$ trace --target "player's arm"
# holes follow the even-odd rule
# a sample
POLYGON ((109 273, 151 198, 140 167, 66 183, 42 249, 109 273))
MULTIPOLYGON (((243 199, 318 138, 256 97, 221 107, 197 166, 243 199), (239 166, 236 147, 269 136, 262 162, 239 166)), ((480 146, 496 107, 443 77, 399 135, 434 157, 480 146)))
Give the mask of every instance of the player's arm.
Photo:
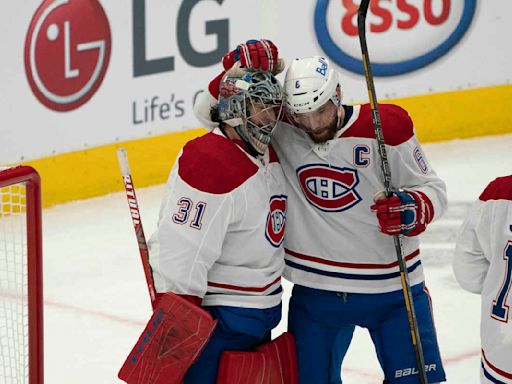
POLYGON ((445 212, 447 205, 446 187, 444 182, 440 179, 430 165, 422 148, 416 137, 412 121, 406 111, 396 106, 389 105, 383 107, 383 124, 386 128, 384 133, 392 177, 391 184, 395 191, 391 197, 387 198, 382 194, 377 194, 375 198, 376 203, 372 208, 377 214, 381 232, 392 235, 397 234, 403 234, 407 236, 415 236, 423 232, 429 223, 439 217, 445 212))
POLYGON ((455 255, 453 261, 453 270, 456 278, 462 288, 473 293, 481 293, 484 282, 490 263, 484 255, 483 247, 479 238, 479 229, 484 219, 484 205, 482 201, 477 201, 471 209, 460 228, 456 241, 455 255))
POLYGON ((207 277, 208 271, 221 254, 222 244, 231 218, 233 206, 230 194, 209 194, 192 187, 179 176, 179 166, 177 161, 168 181, 160 213, 158 228, 149 241, 150 259, 157 292, 173 292, 178 294, 203 298, 207 289, 207 277))
POLYGON ((205 128, 211 131, 217 127, 218 123, 212 121, 210 114, 211 109, 217 105, 217 98, 213 97, 209 90, 202 90, 197 96, 193 108, 194 113, 196 117, 205 128))

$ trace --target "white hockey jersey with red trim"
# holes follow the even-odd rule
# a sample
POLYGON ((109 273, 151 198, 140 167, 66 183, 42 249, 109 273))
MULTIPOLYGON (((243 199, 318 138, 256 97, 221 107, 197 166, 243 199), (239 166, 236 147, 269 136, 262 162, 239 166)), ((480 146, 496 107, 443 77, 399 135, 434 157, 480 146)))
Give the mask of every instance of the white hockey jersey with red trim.
POLYGON ((481 308, 482 382, 489 382, 512 383, 512 312, 510 308, 512 304, 512 219, 512 175, 499 178, 490 183, 473 206, 461 227, 457 238, 455 254, 453 265, 456 278, 463 288, 474 293, 481 293, 482 299, 481 308))
MULTIPOLYGON (((274 131, 272 142, 280 159, 289 186, 288 195, 289 205, 285 245, 286 251, 285 277, 295 283, 314 288, 343 292, 370 293, 383 293, 402 289, 393 237, 378 232, 378 222, 375 214, 370 210, 375 192, 385 190, 369 104, 345 108, 348 114, 344 125, 338 136, 324 143, 316 144, 302 131, 285 123, 280 124, 274 131)), ((399 106, 382 104, 379 108, 392 177, 391 183, 393 187, 419 191, 427 196, 428 206, 435 219, 444 212, 447 204, 445 184, 431 168, 414 133, 413 124, 407 113, 399 106)), ((411 284, 416 284, 425 280, 419 255, 419 237, 402 237, 403 256, 406 260, 411 284)))
POLYGON ((284 177, 276 155, 271 146, 265 156, 258 160, 252 157, 217 129, 187 143, 178 157, 169 177, 160 211, 158 229, 151 238, 149 244, 150 261, 157 291, 193 295, 203 298, 203 305, 224 305, 254 308, 268 308, 280 304, 282 291, 280 281, 284 263, 283 240, 286 220, 287 202, 284 177))

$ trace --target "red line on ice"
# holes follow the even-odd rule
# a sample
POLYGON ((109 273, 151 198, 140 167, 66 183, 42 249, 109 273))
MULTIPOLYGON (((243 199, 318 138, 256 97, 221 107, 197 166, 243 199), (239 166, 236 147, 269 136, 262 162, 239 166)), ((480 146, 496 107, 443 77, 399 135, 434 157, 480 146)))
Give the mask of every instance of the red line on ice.
MULTIPOLYGON (((55 308, 66 310, 86 315, 88 315, 119 323, 135 326, 139 328, 145 326, 146 322, 126 318, 115 315, 93 310, 82 308, 76 306, 45 300, 44 302, 45 306, 49 306, 55 308)), ((149 313, 148 318, 149 320, 149 313)))

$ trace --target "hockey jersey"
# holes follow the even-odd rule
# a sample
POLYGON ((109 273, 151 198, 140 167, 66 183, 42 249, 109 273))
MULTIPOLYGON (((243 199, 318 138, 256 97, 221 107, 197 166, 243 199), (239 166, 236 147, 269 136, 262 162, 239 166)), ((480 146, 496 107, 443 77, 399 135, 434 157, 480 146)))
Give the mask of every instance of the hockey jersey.
POLYGON ((159 216, 158 228, 149 241, 150 260, 157 292, 172 292, 203 297, 203 305, 223 305, 254 308, 269 308, 280 304, 282 291, 280 280, 284 264, 283 241, 286 221, 287 205, 284 177, 275 152, 270 146, 264 157, 254 159, 217 129, 187 143, 179 155, 170 174, 165 190, 159 216))
MULTIPOLYGON (((320 144, 314 143, 305 132, 283 122, 274 132, 272 142, 280 159, 288 185, 289 205, 285 248, 286 256, 285 277, 295 283, 314 288, 342 292, 369 293, 383 293, 401 289, 400 275, 393 238, 378 231, 378 221, 375 214, 370 209, 375 193, 385 190, 372 119, 372 113, 369 105, 346 107, 346 117, 343 127, 335 138, 320 144)), ((423 192, 429 200, 429 208, 436 219, 444 212, 447 204, 445 185, 430 166, 415 135, 412 122, 406 111, 395 105, 380 104, 379 108, 392 177, 391 186, 423 192)), ((419 237, 402 237, 403 256, 406 260, 411 285, 422 282, 424 278, 419 252, 419 237)))
POLYGON ((512 384, 512 314, 510 310, 512 303, 512 298, 509 294, 512 286, 512 175, 498 178, 490 183, 470 210, 460 229, 457 239, 453 266, 455 275, 462 288, 474 293, 481 293, 481 333, 482 355, 481 368, 482 382, 505 383, 512 384))

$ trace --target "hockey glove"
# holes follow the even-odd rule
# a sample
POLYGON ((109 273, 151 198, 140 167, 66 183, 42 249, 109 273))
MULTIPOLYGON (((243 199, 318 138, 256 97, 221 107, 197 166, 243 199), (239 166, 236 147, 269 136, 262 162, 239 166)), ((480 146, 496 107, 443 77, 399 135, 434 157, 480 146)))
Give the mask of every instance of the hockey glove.
POLYGON ((374 198, 375 204, 370 207, 372 211, 376 213, 379 223, 379 231, 385 234, 392 235, 402 234, 406 236, 415 236, 425 231, 426 227, 433 219, 433 207, 429 198, 422 192, 408 190, 410 191, 394 191, 390 197, 385 197, 384 193, 380 192, 374 198))
POLYGON ((276 68, 278 61, 278 48, 269 40, 262 39, 258 40, 247 40, 246 43, 238 45, 236 49, 224 55, 222 61, 225 71, 229 70, 233 66, 235 62, 240 61, 243 68, 252 69, 260 69, 264 71, 272 71, 276 68))
POLYGON ((240 44, 232 51, 223 56, 222 63, 225 70, 221 73, 210 82, 208 88, 211 95, 218 100, 220 84, 225 73, 233 67, 236 62, 240 62, 241 68, 252 69, 260 69, 266 71, 270 71, 276 74, 280 72, 284 69, 284 62, 278 58, 278 48, 269 40, 261 39, 263 40, 249 40, 244 44, 240 44))

